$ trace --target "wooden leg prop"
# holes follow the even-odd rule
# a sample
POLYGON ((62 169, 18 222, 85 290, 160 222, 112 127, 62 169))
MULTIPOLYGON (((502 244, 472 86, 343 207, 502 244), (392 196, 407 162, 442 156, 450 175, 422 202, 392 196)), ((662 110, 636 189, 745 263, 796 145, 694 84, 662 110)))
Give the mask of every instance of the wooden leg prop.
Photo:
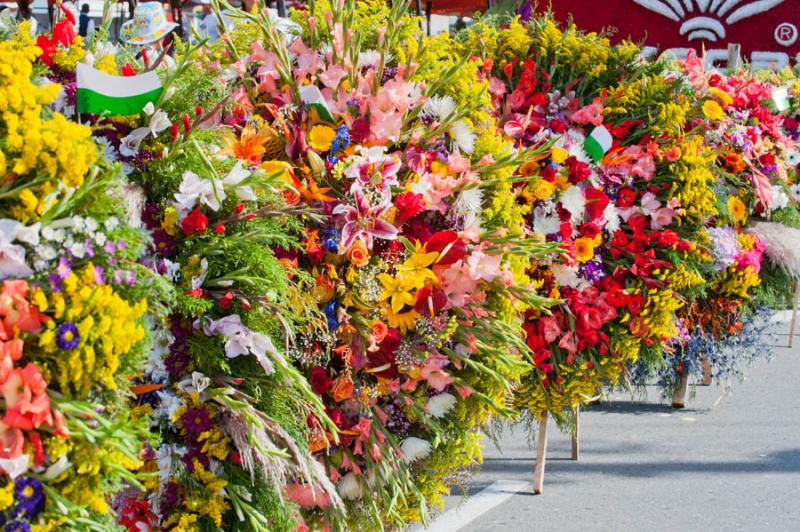
POLYGON ((538 429, 538 440, 534 478, 534 494, 541 494, 543 490, 543 481, 545 469, 547 441, 547 425, 548 417, 547 413, 544 413, 541 418, 538 429))
POLYGON ((574 411, 575 417, 574 423, 575 423, 573 432, 572 437, 572 460, 578 460, 580 451, 580 406, 577 406, 574 411))
POLYGON ((712 377, 711 366, 709 360, 704 354, 701 358, 701 364, 703 375, 702 379, 701 384, 705 386, 711 385, 712 381, 712 377))
POLYGON ((798 302, 798 298, 800 298, 800 283, 795 281, 795 287, 794 294, 792 302, 793 306, 790 327, 788 345, 791 348, 793 345, 793 337, 794 339, 798 302))
POLYGON ((688 374, 682 374, 679 381, 678 386, 673 394, 672 401, 672 408, 684 408, 685 406, 686 397, 688 386, 688 374))

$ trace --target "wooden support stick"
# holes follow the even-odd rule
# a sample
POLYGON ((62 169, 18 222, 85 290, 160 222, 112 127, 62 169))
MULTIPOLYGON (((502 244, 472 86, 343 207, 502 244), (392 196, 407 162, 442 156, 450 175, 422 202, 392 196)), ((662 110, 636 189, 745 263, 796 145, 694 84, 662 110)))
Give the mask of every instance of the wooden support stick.
POLYGON ((795 332, 796 319, 797 315, 798 299, 800 299, 800 282, 795 281, 794 290, 794 295, 792 303, 793 304, 792 315, 790 325, 788 345, 790 349, 793 345, 793 340, 795 332))
POLYGON ((572 460, 579 460, 580 448, 580 406, 576 406, 574 412, 575 419, 574 420, 574 429, 572 435, 572 460))
POLYGON ((688 374, 684 373, 681 375, 679 383, 673 394, 672 401, 672 408, 685 408, 686 397, 688 386, 688 374))
POLYGON ((700 360, 703 374, 701 384, 705 386, 711 385, 712 381, 712 372, 710 363, 706 355, 702 355, 700 360))
POLYGON ((545 469, 547 440, 547 428, 548 414, 545 412, 542 416, 539 422, 536 461, 534 475, 534 494, 540 494, 543 492, 543 482, 545 469))

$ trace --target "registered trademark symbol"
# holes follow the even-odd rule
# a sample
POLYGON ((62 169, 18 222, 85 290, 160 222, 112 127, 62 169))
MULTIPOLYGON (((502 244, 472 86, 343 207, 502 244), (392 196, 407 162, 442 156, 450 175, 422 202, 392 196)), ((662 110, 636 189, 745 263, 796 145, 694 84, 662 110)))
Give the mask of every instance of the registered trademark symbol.
POLYGON ((777 26, 774 32, 774 37, 777 43, 786 47, 792 46, 798 40, 798 27, 791 23, 785 22, 777 26))

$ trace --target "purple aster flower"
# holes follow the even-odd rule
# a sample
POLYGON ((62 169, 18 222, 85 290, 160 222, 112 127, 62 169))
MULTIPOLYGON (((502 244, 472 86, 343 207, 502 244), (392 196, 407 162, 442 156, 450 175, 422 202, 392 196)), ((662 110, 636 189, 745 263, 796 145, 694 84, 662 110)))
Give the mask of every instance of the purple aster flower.
POLYGON ((176 250, 176 244, 175 239, 164 230, 156 230, 153 234, 154 251, 164 256, 171 256, 175 254, 176 250))
POLYGON ((98 265, 94 265, 94 280, 96 284, 105 284, 104 272, 104 268, 103 267, 98 265))
POLYGON ((107 240, 103 247, 103 248, 106 253, 111 254, 115 252, 116 248, 115 242, 111 240, 107 240))
POLYGON ((59 262, 56 268, 56 272, 58 276, 62 279, 66 279, 72 272, 71 266, 69 261, 66 257, 62 256, 59 260, 59 262))
POLYGON ((174 482, 169 482, 163 491, 162 504, 162 508, 169 508, 173 507, 177 504, 179 499, 178 484, 174 482))
POLYGON ((583 264, 580 268, 580 272, 584 278, 594 283, 602 279, 605 275, 602 264, 601 260, 592 260, 583 264))
POLYGON ((203 467, 203 468, 208 469, 210 465, 210 461, 208 457, 202 453, 199 446, 192 445, 186 453, 180 458, 190 473, 194 472, 194 459, 197 459, 203 467))
POLYGON ((15 480, 14 491, 14 497, 16 505, 13 511, 13 517, 18 518, 23 517, 27 519, 35 519, 44 509, 45 501, 42 484, 38 479, 26 477, 19 477, 15 480))
POLYGON ((48 274, 48 282, 50 287, 52 291, 56 292, 60 292, 62 289, 62 281, 60 277, 56 274, 48 274))
POLYGON ((72 350, 76 348, 80 341, 80 336, 77 327, 72 323, 66 322, 59 326, 56 335, 56 343, 59 348, 65 350, 72 350))
POLYGON ((87 238, 84 243, 84 247, 86 251, 87 256, 91 258, 95 256, 95 252, 92 243, 91 239, 87 238))
POLYGON ((13 521, 7 524, 6 524, 4 528, 5 532, 31 532, 31 527, 29 523, 22 521, 13 521))
POLYGON ((517 8, 516 13, 520 16, 520 20, 525 21, 529 21, 531 18, 533 10, 533 0, 526 0, 517 8))
POLYGON ((122 251, 126 249, 127 245, 125 241, 123 240, 118 240, 116 244, 117 250, 122 251))
POLYGON ((210 430, 213 426, 213 422, 208 411, 203 408, 188 408, 181 417, 181 424, 183 427, 189 434, 197 436, 206 431, 210 430))

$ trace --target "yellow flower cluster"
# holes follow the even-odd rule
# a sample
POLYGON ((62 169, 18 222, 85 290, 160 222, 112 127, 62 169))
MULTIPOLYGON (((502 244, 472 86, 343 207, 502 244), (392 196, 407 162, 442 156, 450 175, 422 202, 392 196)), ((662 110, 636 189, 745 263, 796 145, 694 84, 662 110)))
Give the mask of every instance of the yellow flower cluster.
POLYGON ((121 297, 110 285, 97 283, 93 264, 89 263, 79 276, 74 271, 63 282, 62 291, 47 296, 40 288, 33 291, 33 297, 42 312, 47 312, 55 319, 48 322, 47 327, 40 336, 39 345, 44 352, 48 361, 45 368, 46 379, 57 381, 64 396, 85 399, 92 387, 100 383, 112 390, 117 388, 115 377, 121 359, 146 335, 141 319, 147 308, 147 301, 143 299, 132 305, 121 297), (61 350, 57 343, 58 325, 72 322, 77 328, 80 340, 73 350, 61 350))
POLYGON ((48 187, 42 187, 34 193, 27 189, 25 210, 30 213, 40 212, 36 206, 29 208, 31 204, 45 201, 45 196, 62 187, 75 187, 81 184, 91 165, 97 159, 97 150, 90 137, 91 131, 88 127, 69 121, 59 113, 54 113, 51 118, 42 119, 43 106, 53 102, 60 90, 60 85, 37 86, 32 81, 34 60, 42 52, 30 39, 22 35, 28 31, 21 26, 15 39, 0 43, 0 130, 4 130, 4 137, 0 143, 0 177, 5 178, 10 171, 19 176, 44 176, 52 181, 48 187))
MULTIPOLYGON (((113 445, 99 445, 95 442, 75 438, 71 438, 67 444, 69 450, 68 454, 70 462, 74 464, 75 471, 51 482, 62 496, 77 504, 87 506, 99 513, 107 513, 109 508, 104 495, 104 479, 116 478, 118 469, 133 470, 141 466, 141 461, 132 458, 113 445)), ((60 439, 52 437, 53 441, 60 439)))
POLYGON ((14 481, 9 481, 6 486, 0 489, 0 511, 4 511, 13 505, 14 501, 14 481))
POLYGON ((541 26, 534 34, 533 38, 534 44, 540 55, 552 60, 556 60, 563 65, 571 65, 574 70, 584 73, 589 78, 599 77, 607 71, 610 52, 610 43, 607 38, 599 36, 595 33, 580 33, 575 25, 570 25, 563 33, 551 18, 546 18, 541 22, 541 26))
POLYGON ((672 289, 681 292, 687 289, 701 285, 705 283, 705 279, 695 271, 688 269, 682 262, 673 270, 665 270, 653 275, 657 278, 667 282, 672 289))
POLYGON ((757 272, 750 266, 738 271, 735 266, 731 266, 725 271, 720 279, 715 284, 715 292, 721 295, 741 298, 746 299, 750 299, 749 290, 761 284, 761 278, 757 272))
POLYGON ((66 72, 71 72, 75 71, 77 63, 81 61, 85 55, 84 42, 83 37, 79 35, 76 35, 71 45, 67 48, 63 48, 59 47, 56 53, 52 55, 54 64, 66 72))

